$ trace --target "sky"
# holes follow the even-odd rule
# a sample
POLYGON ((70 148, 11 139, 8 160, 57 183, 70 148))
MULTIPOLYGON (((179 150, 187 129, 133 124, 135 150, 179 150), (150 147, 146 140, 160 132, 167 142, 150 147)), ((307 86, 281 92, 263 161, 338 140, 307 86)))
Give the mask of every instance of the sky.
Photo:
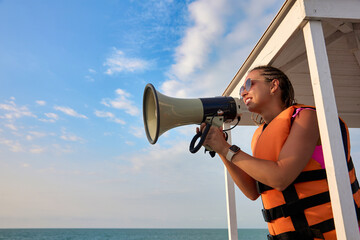
MULTIPOLYGON (((190 142, 195 133, 195 125, 172 129, 161 136, 155 145, 150 145, 145 134, 142 116, 142 102, 144 87, 151 82, 158 91, 169 96, 183 98, 213 97, 221 95, 282 5, 284 0, 251 0, 247 1, 229 0, 148 0, 144 1, 128 0, 69 0, 57 1, 35 0, 0 0, 0 224, 1 228, 227 228, 224 171, 223 164, 218 157, 212 158, 201 151, 193 155, 188 151, 190 142)), ((262 205, 260 199, 253 202, 247 199, 236 189, 238 227, 249 228, 266 228, 260 210, 262 205)), ((251 137, 256 127, 237 127, 233 133, 233 142, 249 153, 251 137)), ((351 129, 354 162, 359 158, 360 132, 351 129)))

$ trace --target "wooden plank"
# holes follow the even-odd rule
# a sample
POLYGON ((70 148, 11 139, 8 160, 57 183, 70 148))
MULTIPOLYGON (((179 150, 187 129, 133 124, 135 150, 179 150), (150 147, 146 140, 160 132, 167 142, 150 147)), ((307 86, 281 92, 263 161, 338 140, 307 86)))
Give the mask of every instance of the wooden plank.
POLYGON ((359 21, 360 1, 354 0, 341 1, 337 0, 303 0, 301 1, 304 5, 305 13, 305 18, 311 20, 317 20, 327 18, 335 18, 351 20, 356 19, 359 21))
POLYGON ((228 234, 229 240, 237 240, 238 238, 238 234, 236 214, 236 210, 235 193, 234 183, 230 175, 225 166, 224 167, 225 176, 226 194, 227 208, 228 228, 228 234))
POLYGON ((347 168, 339 126, 334 92, 331 79, 331 75, 321 23, 320 21, 310 21, 303 27, 304 35, 312 83, 314 94, 314 98, 317 109, 317 116, 323 149, 332 206, 337 236, 337 239, 352 239, 350 240, 360 239, 359 229, 357 225, 357 220, 353 204, 354 204, 351 191, 347 168))
MULTIPOLYGON (((304 52, 300 54, 300 55, 289 61, 285 64, 283 66, 279 67, 282 71, 286 72, 295 67, 299 64, 306 60, 307 58, 306 52, 304 50, 304 52)), ((345 35, 340 31, 335 31, 335 32, 326 38, 326 45, 329 46, 333 43, 345 35)))
MULTIPOLYGON (((235 193, 235 189, 233 180, 225 166, 224 167, 225 178, 226 200, 227 206, 228 228, 228 236, 229 240, 238 240, 237 220, 236 215, 236 208, 235 193)), ((229 144, 232 144, 231 131, 228 131, 228 140, 229 144)), ((231 127, 230 124, 224 124, 224 129, 228 129, 231 127)))
POLYGON ((358 50, 353 53, 356 59, 359 66, 360 68, 360 50, 358 50))

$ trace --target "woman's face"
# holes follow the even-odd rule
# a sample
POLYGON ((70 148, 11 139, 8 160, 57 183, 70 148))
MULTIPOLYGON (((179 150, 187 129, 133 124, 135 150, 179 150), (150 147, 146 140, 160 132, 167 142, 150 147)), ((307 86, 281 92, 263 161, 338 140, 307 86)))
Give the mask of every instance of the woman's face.
POLYGON ((261 113, 262 109, 270 102, 271 96, 271 81, 266 81, 265 77, 261 75, 262 71, 263 70, 255 70, 251 72, 250 72, 246 78, 247 79, 251 78, 251 87, 248 91, 244 90, 241 95, 242 98, 249 111, 257 113, 261 113))

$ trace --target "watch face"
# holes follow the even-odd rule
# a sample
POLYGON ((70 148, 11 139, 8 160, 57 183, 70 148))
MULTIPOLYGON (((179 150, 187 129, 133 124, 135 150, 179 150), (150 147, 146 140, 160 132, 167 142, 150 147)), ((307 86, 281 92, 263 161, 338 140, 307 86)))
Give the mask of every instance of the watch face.
POLYGON ((241 149, 237 146, 236 145, 232 145, 230 148, 231 151, 236 152, 240 150, 241 149))

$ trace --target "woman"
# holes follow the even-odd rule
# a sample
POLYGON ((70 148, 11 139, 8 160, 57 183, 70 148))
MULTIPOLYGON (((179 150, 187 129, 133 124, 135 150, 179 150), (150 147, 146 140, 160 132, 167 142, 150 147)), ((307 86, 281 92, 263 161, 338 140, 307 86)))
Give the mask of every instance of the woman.
MULTIPOLYGON (((252 142, 253 156, 248 155, 235 145, 231 146, 225 140, 221 129, 212 127, 208 134, 204 143, 220 155, 235 183, 248 198, 255 200, 261 195, 264 207, 263 212, 264 218, 268 223, 269 232, 268 239, 297 239, 301 240, 312 239, 337 239, 334 225, 321 145, 315 108, 302 105, 294 104, 294 92, 291 83, 285 74, 278 69, 267 66, 261 66, 251 70, 246 78, 245 85, 241 87, 240 94, 249 111, 261 116, 261 124, 254 134, 252 142)), ((346 125, 340 120, 341 128, 343 133, 344 147, 349 170, 349 175, 353 190, 356 210, 360 205, 360 193, 350 155, 349 137, 346 125)))

